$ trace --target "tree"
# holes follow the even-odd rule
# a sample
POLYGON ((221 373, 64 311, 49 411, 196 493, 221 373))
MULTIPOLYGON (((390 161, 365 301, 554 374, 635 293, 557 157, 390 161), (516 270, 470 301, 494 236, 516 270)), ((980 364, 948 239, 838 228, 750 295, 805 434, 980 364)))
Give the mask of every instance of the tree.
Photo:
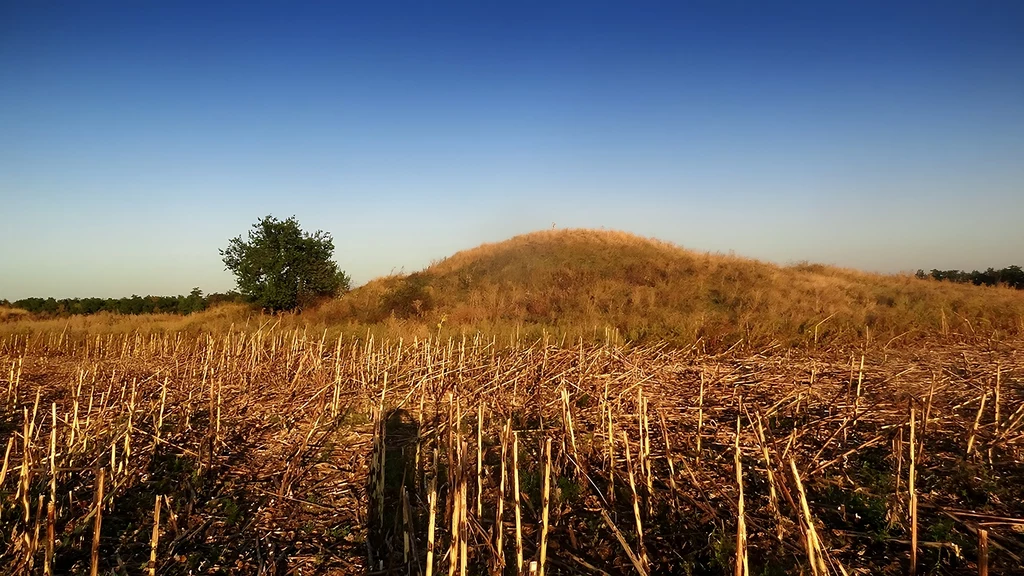
POLYGON ((282 221, 268 215, 252 226, 247 241, 240 236, 230 240, 227 249, 219 250, 226 268, 235 274, 239 292, 258 305, 275 311, 292 309, 306 305, 322 297, 336 295, 349 289, 350 279, 333 260, 334 245, 331 235, 319 230, 313 234, 303 232, 294 216, 282 221))
POLYGON ((202 290, 195 286, 189 296, 178 296, 174 301, 174 307, 176 312, 183 315, 187 315, 192 313, 199 312, 206 309, 207 305, 206 300, 204 299, 202 290))

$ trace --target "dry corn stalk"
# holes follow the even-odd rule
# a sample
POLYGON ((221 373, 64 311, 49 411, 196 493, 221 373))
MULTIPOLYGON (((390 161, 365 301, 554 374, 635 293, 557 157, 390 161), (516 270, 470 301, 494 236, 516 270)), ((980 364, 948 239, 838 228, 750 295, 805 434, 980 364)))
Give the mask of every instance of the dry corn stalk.
POLYGON ((747 543, 746 524, 744 506, 744 498, 741 454, 740 445, 741 423, 739 415, 737 419, 735 441, 735 454, 734 458, 736 478, 738 489, 738 511, 736 547, 736 557, 735 576, 747 576, 749 572, 746 547, 747 543))
POLYGON ((791 457, 790 464, 792 473, 800 498, 800 502, 803 513, 803 525, 805 532, 805 542, 809 563, 814 576, 826 576, 828 572, 824 559, 821 544, 816 531, 813 518, 808 505, 806 495, 795 460, 791 457))
POLYGON ((513 447, 512 451, 513 463, 513 485, 515 509, 516 547, 517 573, 522 574, 524 562, 521 510, 521 503, 519 475, 519 451, 518 432, 513 432, 513 447))
POLYGON ((917 543, 918 539, 917 518, 916 466, 916 446, 915 423, 915 408, 911 405, 909 418, 910 430, 910 446, 909 444, 910 455, 908 485, 909 495, 909 508, 911 519, 911 529, 910 576, 915 576, 917 571, 917 543))
POLYGON ((105 469, 100 466, 96 485, 95 510, 92 545, 90 560, 90 576, 97 576, 98 572, 100 538, 102 521, 102 515, 104 491, 105 469))
MULTIPOLYGON (((426 576, 432 576, 433 570, 433 563, 435 548, 435 529, 437 509, 437 475, 435 470, 434 476, 432 475, 429 486, 428 499, 428 504, 429 508, 428 517, 427 550, 426 568, 425 572, 426 576)), ((435 448, 434 457, 435 464, 437 460, 437 451, 435 448)))
POLYGON ((551 461, 551 438, 547 438, 545 444, 545 456, 544 479, 542 498, 542 526, 540 546, 539 571, 540 576, 544 576, 547 553, 547 547, 549 524, 550 491, 551 461))
POLYGON ((649 565, 646 550, 643 541, 643 528, 641 516, 639 497, 636 488, 634 469, 631 454, 628 433, 624 431, 622 432, 626 459, 628 476, 632 497, 632 501, 637 537, 637 544, 639 555, 640 564, 647 570, 649 565))
POLYGON ((151 537, 150 556, 148 567, 149 576, 155 576, 157 571, 157 551, 159 538, 161 505, 160 495, 155 498, 154 515, 154 523, 151 537))

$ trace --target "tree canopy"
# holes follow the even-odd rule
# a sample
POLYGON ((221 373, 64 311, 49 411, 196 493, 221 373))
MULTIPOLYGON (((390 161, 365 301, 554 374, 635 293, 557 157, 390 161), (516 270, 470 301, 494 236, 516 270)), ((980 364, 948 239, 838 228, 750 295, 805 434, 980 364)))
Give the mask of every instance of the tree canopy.
POLYGON ((923 270, 918 270, 916 274, 918 278, 925 278, 930 277, 936 280, 960 283, 972 283, 976 285, 1005 285, 1012 288, 1024 290, 1024 270, 1019 266, 1014 265, 1001 269, 989 268, 983 272, 976 270, 970 272, 959 270, 942 270, 934 269, 927 273, 923 270))
POLYGON ((330 234, 319 230, 312 234, 303 231, 294 216, 283 221, 268 215, 253 225, 247 240, 240 236, 229 240, 228 248, 219 250, 226 268, 235 274, 239 292, 257 305, 277 311, 303 307, 321 298, 336 295, 349 289, 350 279, 333 260, 334 244, 330 234))
MULTIPOLYGON (((219 303, 240 301, 240 295, 234 292, 205 294, 197 287, 188 295, 169 296, 139 295, 120 298, 52 298, 32 297, 17 300, 6 304, 43 317, 63 317, 73 315, 88 315, 103 312, 134 315, 143 314, 179 314, 186 315, 202 311, 219 303)), ((0 306, 7 302, 0 299, 0 306)))

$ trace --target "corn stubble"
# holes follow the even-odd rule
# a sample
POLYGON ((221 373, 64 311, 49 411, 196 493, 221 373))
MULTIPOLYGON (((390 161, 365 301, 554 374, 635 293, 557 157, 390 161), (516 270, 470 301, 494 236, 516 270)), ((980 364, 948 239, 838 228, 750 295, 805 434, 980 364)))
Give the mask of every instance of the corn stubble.
POLYGON ((1 565, 11 574, 453 574, 868 573, 1013 573, 1020 569, 1024 537, 1024 362, 1016 346, 941 338, 922 348, 754 350, 739 346, 716 356, 693 349, 463 339, 387 341, 263 327, 212 334, 13 335, 0 339, 1 565))

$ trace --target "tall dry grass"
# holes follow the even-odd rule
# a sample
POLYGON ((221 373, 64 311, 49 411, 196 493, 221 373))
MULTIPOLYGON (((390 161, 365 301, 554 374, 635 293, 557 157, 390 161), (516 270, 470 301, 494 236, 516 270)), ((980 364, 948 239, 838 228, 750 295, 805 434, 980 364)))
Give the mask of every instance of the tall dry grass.
POLYGON ((266 321, 267 317, 243 304, 224 304, 205 311, 185 316, 178 314, 156 314, 126 315, 104 312, 94 314, 52 318, 39 318, 23 310, 11 309, 15 313, 5 317, 0 310, 0 335, 61 332, 69 334, 116 334, 138 332, 145 335, 172 332, 218 332, 226 330, 233 325, 241 327, 253 322, 266 321))
POLYGON ((212 332, 272 324, 284 328, 304 327, 333 336, 342 332, 385 338, 457 337, 479 333, 505 341, 552 337, 569 341, 655 343, 722 349, 738 344, 754 346, 801 346, 919 340, 952 336, 976 339, 1003 339, 1024 336, 1024 291, 923 280, 909 275, 881 275, 817 264, 777 265, 737 256, 690 251, 669 243, 621 232, 586 230, 541 231, 459 252, 417 273, 379 278, 338 299, 304 311, 273 316, 239 305, 226 305, 186 317, 174 315, 119 316, 110 314, 47 320, 16 317, 0 323, 0 334, 66 330, 73 333, 159 332, 212 332))
POLYGON ((9 322, 16 320, 27 318, 29 314, 27 311, 20 309, 3 306, 0 306, 0 323, 9 322))
POLYGON ((786 344, 901 338, 950 333, 1000 338, 1024 333, 1024 292, 998 287, 982 287, 922 280, 909 275, 881 275, 815 264, 781 266, 735 256, 690 251, 668 243, 625 233, 588 230, 542 231, 460 252, 417 273, 378 279, 305 315, 306 320, 327 325, 345 323, 383 325, 421 335, 441 324, 487 333, 548 330, 576 337, 602 338, 607 327, 633 342, 666 341, 686 345, 699 341, 730 345, 740 340, 786 344))

